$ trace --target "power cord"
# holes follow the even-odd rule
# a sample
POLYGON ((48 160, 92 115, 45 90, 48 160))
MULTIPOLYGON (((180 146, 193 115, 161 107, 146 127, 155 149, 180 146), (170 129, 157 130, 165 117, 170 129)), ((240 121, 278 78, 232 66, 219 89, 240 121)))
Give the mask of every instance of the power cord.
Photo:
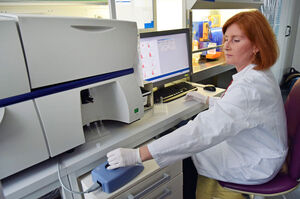
POLYGON ((74 191, 65 186, 62 181, 60 171, 60 164, 61 163, 57 162, 57 166, 58 176, 59 181, 62 187, 62 188, 71 193, 78 194, 84 194, 93 192, 99 189, 101 189, 101 185, 97 183, 95 183, 85 191, 81 192, 77 191, 74 191))

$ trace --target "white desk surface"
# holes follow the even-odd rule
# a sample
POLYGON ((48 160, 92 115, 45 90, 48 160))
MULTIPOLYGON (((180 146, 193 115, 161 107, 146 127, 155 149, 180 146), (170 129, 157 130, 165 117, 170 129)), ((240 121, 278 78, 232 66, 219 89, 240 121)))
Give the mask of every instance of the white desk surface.
MULTIPOLYGON (((86 137, 86 143, 80 146, 76 147, 74 151, 70 153, 65 153, 34 166, 3 180, 2 183, 4 194, 7 199, 14 198, 20 198, 46 187, 51 183, 57 182, 57 168, 56 164, 58 160, 61 160, 62 167, 61 172, 62 178, 85 167, 89 167, 95 163, 95 160, 103 159, 103 162, 107 153, 108 152, 119 147, 135 147, 156 136, 179 123, 180 121, 185 120, 193 116, 206 109, 208 107, 193 101, 185 101, 183 97, 168 103, 164 104, 168 111, 163 113, 156 113, 156 104, 154 108, 146 111, 144 115, 141 119, 130 124, 126 124, 117 122, 105 122, 103 127, 101 128, 105 135, 99 138, 97 134, 89 133, 86 137)), ((218 88, 215 92, 205 91, 200 86, 197 92, 210 96, 218 96, 225 90, 218 88)), ((194 85, 198 84, 192 83, 194 85)))

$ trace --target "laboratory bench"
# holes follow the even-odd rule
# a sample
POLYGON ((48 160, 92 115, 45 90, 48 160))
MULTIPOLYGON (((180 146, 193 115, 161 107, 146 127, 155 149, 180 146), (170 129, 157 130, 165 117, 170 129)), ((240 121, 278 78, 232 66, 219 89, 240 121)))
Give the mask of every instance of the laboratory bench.
MULTIPOLYGON (((123 147, 135 148, 157 137, 162 133, 172 128, 182 121, 188 119, 202 111, 208 108, 206 105, 201 105, 195 101, 185 101, 183 97, 170 102, 162 104, 155 104, 152 109, 145 111, 144 115, 141 119, 130 124, 126 124, 112 121, 106 121, 93 125, 89 128, 84 129, 86 143, 73 149, 72 151, 66 152, 4 179, 2 181, 3 190, 4 194, 7 199, 30 198, 39 198, 52 191, 61 188, 57 175, 58 161, 61 167, 60 170, 62 180, 65 185, 75 191, 83 191, 91 182, 90 175, 90 171, 102 163, 106 161, 106 154, 110 151, 116 148, 123 147)), ((95 195, 100 194, 98 198, 136 198, 131 195, 143 192, 144 196, 139 198, 149 198, 161 196, 168 198, 172 198, 172 192, 177 198, 182 198, 182 176, 181 161, 178 162, 165 168, 159 168, 154 160, 144 162, 144 171, 137 176, 134 180, 118 190, 110 194, 96 192, 85 196, 92 199, 95 195), (161 178, 163 182, 156 188, 150 184, 156 181, 161 178), (148 189, 143 186, 152 187, 151 192, 142 191, 148 189), (137 190, 140 186, 141 190, 137 190)), ((219 96, 225 90, 219 88, 214 92, 204 91, 200 85, 195 83, 190 83, 198 87, 198 92, 202 93, 209 96, 219 96)), ((80 195, 70 193, 62 189, 61 194, 63 199, 80 199, 85 198, 80 195)))

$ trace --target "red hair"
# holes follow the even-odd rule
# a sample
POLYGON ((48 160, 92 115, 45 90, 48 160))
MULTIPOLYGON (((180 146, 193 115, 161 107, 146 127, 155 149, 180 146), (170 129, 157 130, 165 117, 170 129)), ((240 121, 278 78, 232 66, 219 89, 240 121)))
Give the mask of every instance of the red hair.
POLYGON ((254 11, 240 12, 232 17, 228 20, 227 20, 222 29, 224 35, 229 26, 236 23, 248 38, 252 44, 259 50, 255 55, 253 63, 257 65, 255 68, 257 70, 262 70, 270 68, 276 62, 279 52, 278 46, 277 44, 276 37, 270 25, 267 20, 261 12, 256 10, 254 11))

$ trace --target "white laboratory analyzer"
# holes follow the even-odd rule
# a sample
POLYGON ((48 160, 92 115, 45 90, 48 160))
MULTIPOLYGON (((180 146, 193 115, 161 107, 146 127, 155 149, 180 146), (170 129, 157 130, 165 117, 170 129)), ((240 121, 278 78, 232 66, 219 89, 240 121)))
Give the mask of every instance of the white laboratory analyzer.
POLYGON ((142 94, 138 84, 138 75, 136 75, 135 64, 137 57, 137 28, 135 22, 86 18, 29 15, 17 15, 1 14, 0 19, 0 154, 1 159, 0 170, 0 180, 43 161, 74 148, 85 143, 84 126, 99 120, 114 120, 126 123, 131 123, 142 118, 144 111, 142 94))

